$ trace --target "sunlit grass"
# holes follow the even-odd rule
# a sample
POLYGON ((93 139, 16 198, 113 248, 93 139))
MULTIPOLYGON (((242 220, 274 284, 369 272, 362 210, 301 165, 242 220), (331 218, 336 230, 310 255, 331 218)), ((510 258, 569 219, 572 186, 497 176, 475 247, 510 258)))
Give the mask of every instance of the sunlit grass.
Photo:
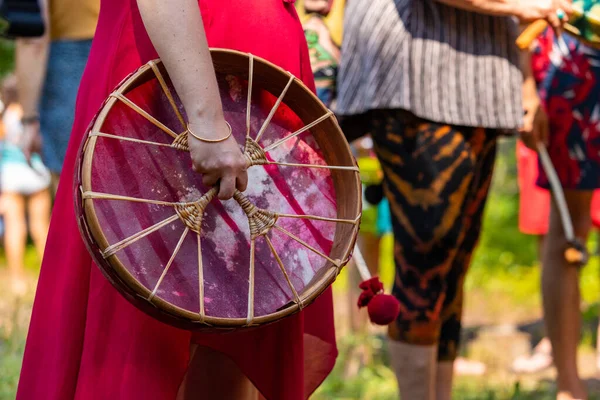
MULTIPOLYGON (((339 340, 340 356, 333 372, 316 393, 312 400, 327 400, 331 399, 340 400, 398 400, 398 395, 396 381, 394 374, 390 368, 386 353, 386 340, 380 336, 347 336, 339 340), (346 372, 352 350, 361 345, 367 347, 372 354, 372 361, 360 369, 356 375, 347 376, 346 372)), ((455 383, 454 398, 460 400, 555 400, 556 396, 555 388, 551 381, 543 381, 522 383, 518 380, 514 379, 509 380, 492 375, 485 375, 481 377, 458 377, 455 383)), ((590 400, 600 400, 600 393, 590 393, 590 400)))

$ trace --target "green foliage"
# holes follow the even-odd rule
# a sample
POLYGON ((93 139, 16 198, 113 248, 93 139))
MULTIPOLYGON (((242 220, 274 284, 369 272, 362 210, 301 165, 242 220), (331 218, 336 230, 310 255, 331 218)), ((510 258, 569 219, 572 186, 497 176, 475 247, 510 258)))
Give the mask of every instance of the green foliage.
MULTIPOLYGON (((582 300, 584 303, 589 304, 598 303, 600 300, 600 261, 597 255, 592 259, 588 265, 583 268, 581 272, 580 285, 582 300)), ((595 313, 596 317, 600 314, 600 309, 596 308, 592 309, 595 313)), ((595 248, 592 243, 588 243, 588 248, 591 250, 595 248)))
POLYGON ((519 200, 516 173, 515 139, 503 139, 499 141, 494 176, 485 212, 483 227, 478 249, 473 260, 472 269, 484 269, 489 273, 494 273, 499 270, 514 269, 524 266, 530 266, 537 263, 537 241, 535 237, 520 233, 518 229, 518 218, 519 200))
POLYGON ((14 42, 2 39, 0 39, 0 77, 3 77, 14 69, 14 42))

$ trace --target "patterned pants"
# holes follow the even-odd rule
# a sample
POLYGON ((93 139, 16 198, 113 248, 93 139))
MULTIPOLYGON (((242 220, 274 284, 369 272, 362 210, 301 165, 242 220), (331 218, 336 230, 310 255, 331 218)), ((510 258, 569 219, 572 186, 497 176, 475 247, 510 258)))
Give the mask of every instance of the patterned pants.
POLYGON ((405 113, 395 110, 376 110, 365 114, 369 130, 375 142, 375 149, 384 170, 384 187, 390 204, 395 240, 395 254, 396 272, 393 294, 401 303, 401 313, 396 322, 390 325, 390 335, 392 339, 419 345, 439 345, 438 360, 453 360, 456 356, 460 336, 464 278, 480 233, 483 210, 491 180, 495 158, 497 131, 491 130, 450 126, 406 117, 405 113))

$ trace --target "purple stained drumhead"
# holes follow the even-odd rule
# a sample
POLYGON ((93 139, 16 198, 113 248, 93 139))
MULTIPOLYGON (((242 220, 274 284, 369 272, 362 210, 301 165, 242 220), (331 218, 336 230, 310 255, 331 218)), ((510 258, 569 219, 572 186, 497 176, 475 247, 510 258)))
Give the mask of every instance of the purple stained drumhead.
POLYGON ((99 112, 88 133, 80 154, 77 199, 82 234, 99 267, 121 293, 143 310, 168 323, 193 329, 240 328, 272 322, 298 311, 309 304, 330 285, 348 259, 356 237, 360 214, 360 184, 357 166, 333 116, 298 79, 263 60, 246 54, 224 50, 212 50, 226 120, 248 160, 249 189, 227 201, 217 200, 214 189, 203 185, 201 176, 193 171, 187 144, 186 114, 160 60, 145 65, 119 85, 99 112))

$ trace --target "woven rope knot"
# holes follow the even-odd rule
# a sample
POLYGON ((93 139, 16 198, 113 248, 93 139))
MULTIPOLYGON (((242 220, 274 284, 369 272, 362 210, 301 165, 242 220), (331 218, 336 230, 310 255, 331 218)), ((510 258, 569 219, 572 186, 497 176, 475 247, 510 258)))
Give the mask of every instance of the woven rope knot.
POLYGON ((173 147, 179 150, 185 151, 189 151, 188 138, 187 131, 184 132, 179 134, 178 134, 176 138, 174 140, 172 144, 173 147))
POLYGON ((266 154, 264 151, 256 141, 247 136, 245 145, 244 154, 248 161, 248 166, 259 165, 263 165, 267 163, 267 159, 266 154))
POLYGON ((179 217, 188 228, 196 233, 200 233, 203 215, 203 211, 200 206, 195 203, 189 203, 185 204, 179 205, 174 206, 179 217))
POLYGON ((216 195, 217 191, 213 188, 202 196, 199 200, 193 202, 177 204, 175 207, 176 212, 179 217, 188 228, 196 233, 200 233, 204 212, 209 203, 216 195))
POLYGON ((261 209, 252 204, 249 199, 237 190, 233 197, 238 203, 248 217, 251 238, 254 239, 260 236, 267 234, 277 221, 277 216, 275 213, 261 209))

